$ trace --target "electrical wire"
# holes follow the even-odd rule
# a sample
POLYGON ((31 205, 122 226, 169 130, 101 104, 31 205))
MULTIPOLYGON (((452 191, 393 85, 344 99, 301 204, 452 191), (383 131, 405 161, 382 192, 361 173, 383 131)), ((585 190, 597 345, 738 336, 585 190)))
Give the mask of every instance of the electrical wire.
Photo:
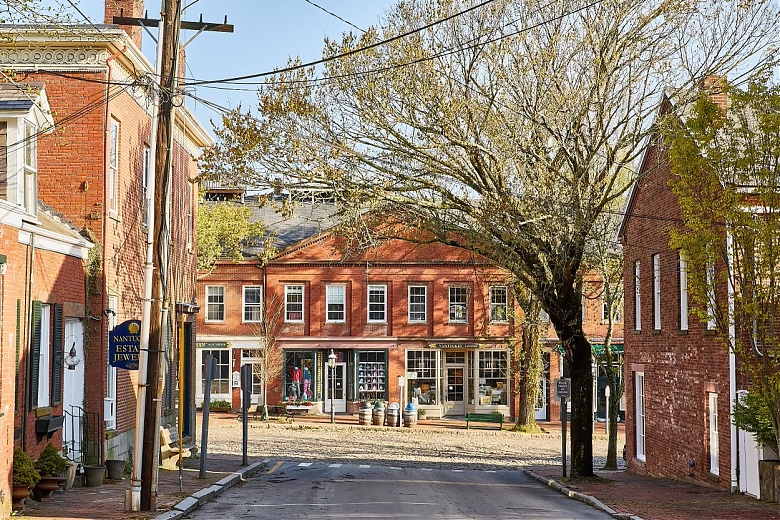
POLYGON ((496 0, 486 0, 478 4, 464 10, 438 20, 436 20, 416 29, 379 41, 369 45, 344 52, 337 55, 331 56, 307 63, 291 66, 276 70, 215 80, 200 80, 189 83, 189 86, 231 82, 268 76, 276 74, 298 70, 340 59, 356 54, 361 53, 404 38, 458 17, 487 5, 496 0))
POLYGON ((319 9, 332 16, 363 33, 365 33, 365 31, 356 25, 352 23, 338 15, 328 10, 314 2, 310 0, 303 0, 307 3, 319 9))

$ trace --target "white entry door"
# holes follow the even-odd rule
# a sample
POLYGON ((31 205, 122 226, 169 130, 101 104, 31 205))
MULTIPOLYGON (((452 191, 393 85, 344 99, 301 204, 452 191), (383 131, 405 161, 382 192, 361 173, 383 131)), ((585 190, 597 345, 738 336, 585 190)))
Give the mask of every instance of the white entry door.
POLYGON ((331 407, 331 392, 333 392, 333 408, 336 413, 345 413, 347 408, 346 403, 346 383, 345 379, 346 371, 346 363, 337 363, 333 370, 326 364, 324 368, 326 376, 325 381, 325 399, 324 408, 326 412, 330 413, 331 407))
POLYGON ((65 423, 63 429, 63 450, 68 459, 74 461, 81 461, 82 451, 81 441, 82 435, 82 430, 84 398, 84 374, 83 324, 80 320, 68 318, 65 323, 65 331, 64 358, 72 364, 73 354, 77 363, 71 370, 66 363, 63 367, 63 414, 65 418, 65 423))
POLYGON ((535 420, 547 420, 547 380, 544 373, 540 375, 539 386, 535 408, 535 420))

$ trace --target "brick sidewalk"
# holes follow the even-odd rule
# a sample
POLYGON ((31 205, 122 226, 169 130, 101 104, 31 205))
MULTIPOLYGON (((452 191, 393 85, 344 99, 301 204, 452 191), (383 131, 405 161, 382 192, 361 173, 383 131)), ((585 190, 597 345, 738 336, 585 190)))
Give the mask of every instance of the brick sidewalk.
MULTIPOLYGON (((569 481, 562 479, 560 466, 529 467, 534 473, 554 480, 577 492, 592 496, 621 514, 634 514, 645 520, 686 520, 694 518, 705 520, 780 520, 780 507, 776 504, 768 504, 746 496, 734 495, 693 484, 663 479, 656 479, 625 472, 596 472, 604 480, 587 480, 569 481)), ((224 477, 240 469, 241 456, 215 454, 208 457, 208 472, 205 479, 198 479, 199 459, 186 459, 183 483, 183 492, 179 492, 179 471, 159 470, 158 512, 150 513, 124 512, 124 491, 130 488, 130 482, 127 478, 121 481, 108 481, 100 488, 75 487, 66 493, 59 493, 41 502, 29 501, 23 516, 32 519, 89 520, 144 520, 158 516, 189 495, 210 486, 224 477)), ((419 422, 417 428, 440 428, 465 429, 465 421, 455 419, 433 420, 429 419, 419 422)), ((295 423, 306 424, 329 423, 329 416, 296 417, 295 423)), ((357 417, 337 416, 335 428, 357 425, 357 417)), ((539 425, 552 435, 561 435, 560 423, 544 423, 539 425)), ((603 423, 595 425, 594 436, 604 436, 603 423)), ((250 463, 258 461, 250 458, 250 463)))
MULTIPOLYGON (((59 492, 40 502, 29 499, 22 516, 31 519, 85 520, 115 519, 120 520, 144 520, 158 516, 189 495, 212 485, 219 480, 241 468, 241 456, 211 455, 207 458, 207 471, 204 479, 198 478, 200 461, 196 459, 185 459, 182 483, 183 492, 179 492, 179 472, 160 469, 159 476, 157 512, 124 512, 125 491, 130 489, 130 479, 126 478, 120 481, 105 480, 104 484, 98 488, 74 487, 66 493, 59 492)), ((250 464, 256 460, 250 459, 250 464)))

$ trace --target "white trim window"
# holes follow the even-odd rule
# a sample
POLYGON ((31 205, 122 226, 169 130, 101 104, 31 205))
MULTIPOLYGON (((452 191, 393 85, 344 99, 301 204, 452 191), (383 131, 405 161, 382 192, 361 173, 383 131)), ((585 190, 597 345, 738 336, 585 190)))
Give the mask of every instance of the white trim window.
POLYGON ((40 341, 38 367, 37 408, 50 407, 51 383, 51 306, 48 304, 41 304, 40 329, 40 341))
POLYGON ((304 286, 299 284, 293 285, 285 285, 285 322, 290 323, 303 323, 304 319, 303 315, 304 303, 304 286))
POLYGON ((641 331, 641 302, 640 279, 640 261, 637 260, 634 264, 634 320, 635 318, 634 330, 641 331))
POLYGON ((468 296, 467 287, 463 286, 449 286, 449 323, 468 323, 467 298, 468 296))
POLYGON ((262 321, 262 286, 243 286, 243 322, 251 322, 256 323, 262 321))
POLYGON ((411 323, 425 323, 427 320, 427 286, 414 285, 408 287, 408 321, 411 323))
POLYGON ((37 135, 38 129, 35 124, 29 121, 24 121, 24 179, 21 185, 22 190, 21 199, 23 203, 22 205, 29 214, 37 215, 37 135))
POLYGON ((109 139, 108 176, 108 188, 109 210, 112 213, 117 213, 118 209, 119 187, 119 176, 118 172, 119 166, 119 121, 112 118, 110 122, 109 139))
MULTIPOLYGON (((610 311, 608 302, 606 298, 602 295, 602 322, 607 324, 609 317, 610 311)), ((612 323, 621 323, 622 321, 621 305, 619 301, 616 304, 615 315, 612 323)))
POLYGON ((679 251, 679 283, 680 291, 679 300, 680 322, 680 331, 688 331, 688 286, 687 261, 684 251, 679 251))
POLYGON ((345 322, 345 285, 326 285, 326 322, 335 323, 341 323, 345 322))
POLYGON ((490 321, 493 322, 504 323, 508 322, 508 292, 506 286, 493 286, 489 288, 490 294, 490 321))
POLYGON ((653 270, 653 314, 654 322, 653 326, 656 331, 661 330, 661 283, 660 260, 660 254, 652 254, 653 270))
POLYGON ((716 307, 715 284, 715 271, 714 262, 709 262, 706 267, 706 310, 708 318, 706 325, 706 330, 715 330, 716 326, 716 307))
POLYGON ((719 475, 719 433, 717 393, 708 392, 709 431, 709 472, 714 475, 719 475))
POLYGON ((150 167, 151 163, 150 158, 150 147, 145 145, 142 151, 142 165, 141 169, 142 191, 142 223, 144 227, 148 227, 149 217, 149 211, 152 204, 150 205, 148 187, 149 189, 150 167))
POLYGON ((206 322, 225 322, 225 286, 206 286, 206 322))
MULTIPOLYGON (((104 399, 104 419, 107 430, 116 430, 116 404, 117 368, 107 363, 106 384, 106 395, 104 399)), ((111 331, 116 325, 116 314, 119 310, 119 300, 117 296, 108 296, 108 306, 113 312, 108 314, 108 327, 111 331)))
POLYGON ((636 443, 636 458, 642 461, 646 461, 646 442, 645 419, 646 418, 645 409, 644 372, 635 372, 635 411, 636 443))
POLYGON ((373 323, 382 322, 386 322, 387 316, 387 285, 369 285, 367 289, 368 293, 368 322, 373 323))

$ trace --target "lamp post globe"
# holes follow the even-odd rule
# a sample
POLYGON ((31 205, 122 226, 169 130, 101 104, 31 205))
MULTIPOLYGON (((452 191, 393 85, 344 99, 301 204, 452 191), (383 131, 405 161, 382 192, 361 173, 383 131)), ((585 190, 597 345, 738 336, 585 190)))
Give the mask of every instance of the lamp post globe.
POLYGON ((330 422, 335 423, 334 395, 335 391, 335 378, 336 356, 332 348, 328 356, 328 365, 330 369, 330 380, 331 384, 330 395, 330 422))

